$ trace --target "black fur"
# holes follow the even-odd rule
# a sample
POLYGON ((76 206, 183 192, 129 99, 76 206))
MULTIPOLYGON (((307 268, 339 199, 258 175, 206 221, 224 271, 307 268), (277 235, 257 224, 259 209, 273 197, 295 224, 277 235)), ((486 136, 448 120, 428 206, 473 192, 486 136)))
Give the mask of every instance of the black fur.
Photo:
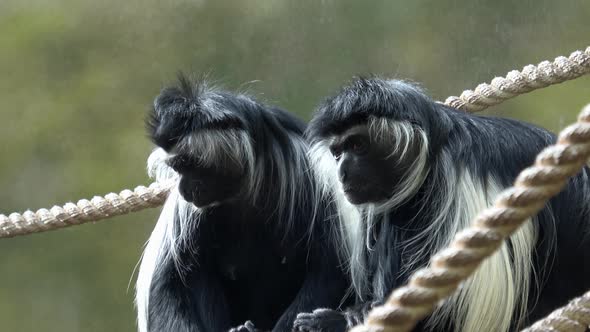
MULTIPOLYGON (((389 292, 407 281, 410 273, 400 273, 400 269, 407 263, 414 247, 399 248, 398 244, 426 226, 435 213, 431 208, 439 184, 448 179, 446 175, 448 170, 440 162, 441 151, 450 154, 457 170, 468 169, 477 180, 492 177, 504 187, 510 186, 521 170, 532 164, 536 155, 546 146, 555 142, 556 137, 546 130, 527 123, 503 118, 481 116, 460 111, 435 102, 413 85, 398 81, 389 81, 377 78, 361 78, 355 80, 321 105, 308 127, 307 135, 313 144, 332 136, 340 134, 355 125, 366 123, 369 117, 384 117, 389 119, 409 121, 425 131, 429 140, 428 163, 430 170, 423 185, 416 195, 401 206, 387 214, 388 223, 378 223, 371 238, 373 250, 368 251, 368 279, 373 280, 372 289, 385 288, 389 292), (412 224, 410 228, 397 226, 412 224)), ((533 263, 539 274, 541 288, 539 293, 533 282, 531 286, 528 315, 523 323, 528 324, 544 316, 554 309, 590 288, 590 241, 588 168, 584 168, 581 172, 571 179, 565 189, 550 201, 537 217, 540 230, 533 263)), ((301 321, 295 325, 314 325, 316 328, 301 328, 302 331, 337 331, 333 316, 322 328, 321 317, 300 315, 301 321)), ((361 309, 352 308, 341 313, 341 322, 345 321, 352 315, 365 315, 372 305, 361 305, 361 309)), ((370 291, 363 300, 356 300, 361 304, 368 301, 380 303, 386 300, 370 291)), ((512 331, 517 329, 517 323, 513 322, 512 331)), ((420 325, 415 330, 421 330, 425 326, 420 325)), ((422 260, 418 266, 428 263, 422 260)))
MULTIPOLYGON (((177 262, 169 255, 159 262, 151 282, 148 331, 202 332, 233 331, 290 331, 296 315, 320 307, 338 308, 349 283, 339 263, 332 234, 334 206, 316 190, 316 181, 308 170, 307 157, 303 156, 305 164, 297 164, 306 150, 297 150, 294 138, 302 138, 305 124, 294 116, 280 109, 265 106, 248 97, 212 89, 203 83, 195 83, 181 76, 179 86, 164 89, 156 99, 148 124, 149 135, 157 145, 169 152, 175 151, 175 146, 187 135, 205 129, 221 130, 236 129, 245 131, 253 141, 255 165, 263 176, 261 185, 255 199, 245 196, 243 191, 237 196, 213 206, 204 207, 197 225, 179 245, 177 262), (281 193, 295 193, 296 201, 287 201, 282 211, 276 202, 281 193), (280 188, 281 177, 293 178, 286 188, 280 188)), ((177 214, 173 223, 180 224, 177 214)))

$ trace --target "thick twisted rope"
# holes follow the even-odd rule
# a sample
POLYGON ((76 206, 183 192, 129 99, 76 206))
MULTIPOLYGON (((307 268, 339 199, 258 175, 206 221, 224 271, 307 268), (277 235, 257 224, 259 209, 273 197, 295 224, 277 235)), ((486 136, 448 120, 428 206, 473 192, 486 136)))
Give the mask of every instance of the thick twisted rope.
MULTIPOLYGON (((579 77, 590 72, 590 46, 584 51, 576 51, 567 58, 559 57, 553 62, 544 61, 537 66, 529 65, 525 67, 522 72, 512 71, 505 78, 499 77, 494 78, 491 84, 480 84, 474 91, 468 90, 463 92, 460 97, 450 97, 444 102, 448 105, 468 111, 479 111, 520 94, 579 77)), ((127 213, 161 205, 165 199, 167 191, 162 189, 160 185, 153 183, 148 188, 138 187, 135 191, 140 189, 142 197, 152 197, 148 204, 135 204, 136 200, 117 200, 117 208, 104 208, 102 201, 110 202, 109 198, 97 196, 90 201, 82 200, 75 204, 69 203, 61 207, 57 206, 50 209, 41 209, 36 212, 28 211, 22 214, 18 213, 13 213, 8 216, 0 214, 0 238, 45 231, 82 223, 96 221, 127 213), (85 209, 89 213, 82 213, 85 209), (77 206, 76 210, 72 206, 77 206)), ((125 190, 118 195, 130 192, 125 190)))
POLYGON ((521 332, 585 332, 590 326, 590 291, 571 301, 565 306, 554 311, 545 318, 537 322, 521 332))
POLYGON ((469 112, 477 112, 498 104, 506 100, 531 91, 577 78, 586 74, 590 73, 590 46, 584 51, 575 51, 568 57, 561 56, 556 58, 553 62, 543 61, 536 66, 532 65, 527 65, 520 71, 515 70, 511 71, 504 77, 496 77, 489 83, 483 83, 479 85, 473 90, 466 90, 459 97, 453 96, 449 97, 445 100, 445 104, 469 112))
POLYGON ((55 206, 50 209, 40 209, 35 212, 29 211, 22 213, 13 213, 8 216, 0 215, 0 238, 9 237, 57 229, 112 217, 161 205, 167 197, 171 184, 152 183, 149 187, 139 186, 132 191, 126 189, 117 194, 109 193, 103 197, 96 196, 90 200, 83 199, 75 203, 68 203, 62 206, 55 206))
POLYGON ((557 143, 546 148, 538 154, 534 165, 523 170, 517 178, 514 185, 502 192, 491 207, 480 212, 470 227, 458 233, 449 246, 432 257, 430 266, 416 271, 410 278, 408 284, 393 291, 384 305, 376 307, 371 311, 363 324, 352 329, 353 332, 372 332, 409 331, 421 319, 432 313, 439 302, 453 293, 461 282, 465 281, 478 267, 483 260, 493 254, 507 238, 521 226, 525 220, 537 214, 545 205, 549 199, 561 191, 570 177, 579 172, 590 156, 590 104, 583 109, 578 118, 578 122, 565 128, 559 135, 557 143))

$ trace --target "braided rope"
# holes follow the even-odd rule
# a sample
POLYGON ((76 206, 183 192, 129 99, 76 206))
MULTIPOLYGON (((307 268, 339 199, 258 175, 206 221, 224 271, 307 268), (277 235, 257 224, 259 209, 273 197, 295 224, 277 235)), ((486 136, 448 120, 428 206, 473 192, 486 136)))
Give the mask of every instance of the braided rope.
POLYGON ((571 301, 565 306, 554 311, 545 318, 537 322, 521 332, 585 332, 590 326, 590 291, 571 301))
POLYGON ((457 234, 450 245, 432 257, 430 266, 417 271, 411 276, 408 284, 393 291, 385 304, 377 307, 371 311, 363 324, 352 329, 353 332, 373 332, 408 331, 412 329, 416 322, 431 313, 440 301, 453 293, 462 281, 466 280, 477 268, 483 260, 491 255, 499 248, 503 241, 520 227, 526 219, 536 215, 545 205, 548 200, 562 190, 568 179, 579 171, 590 157, 590 103, 579 114, 578 122, 562 130, 556 144, 546 148, 538 154, 534 165, 523 170, 516 179, 514 186, 503 191, 496 200, 493 206, 480 212, 471 226, 457 234))
POLYGON ((122 191, 118 194, 110 193, 103 197, 96 196, 90 200, 83 199, 75 203, 67 203, 62 206, 55 206, 50 209, 40 209, 35 212, 29 210, 22 214, 13 213, 8 216, 0 214, 0 238, 13 237, 19 235, 41 232, 108 218, 161 205, 167 197, 171 184, 152 183, 149 187, 139 186, 132 191, 127 189, 122 191))
POLYGON ((561 56, 556 58, 553 62, 543 61, 536 66, 532 65, 527 65, 520 72, 516 70, 511 71, 504 77, 496 77, 489 83, 483 83, 479 85, 474 90, 466 90, 459 97, 453 96, 447 98, 444 103, 455 108, 462 109, 468 112, 476 112, 481 111, 491 106, 496 105, 506 100, 531 91, 577 78, 586 74, 590 73, 590 46, 584 51, 575 51, 568 57, 561 56))

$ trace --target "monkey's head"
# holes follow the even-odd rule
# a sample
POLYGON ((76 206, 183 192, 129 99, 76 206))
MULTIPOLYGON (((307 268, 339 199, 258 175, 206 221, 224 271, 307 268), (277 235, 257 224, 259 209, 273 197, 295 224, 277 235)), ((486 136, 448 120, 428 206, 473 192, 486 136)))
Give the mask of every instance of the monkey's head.
POLYGON ((153 142, 167 153, 166 162, 180 177, 178 188, 180 193, 186 201, 191 202, 198 207, 204 207, 229 200, 239 195, 248 184, 255 160, 251 134, 252 124, 249 120, 250 113, 259 106, 249 98, 211 89, 204 83, 193 82, 181 76, 177 86, 164 89, 156 98, 148 122, 148 131, 153 142))
POLYGON ((439 130, 435 114, 437 106, 415 86, 401 81, 372 78, 368 79, 360 78, 345 87, 336 95, 327 99, 319 108, 309 126, 307 134, 312 143, 311 153, 316 169, 325 180, 336 182, 351 203, 356 205, 369 204, 387 209, 397 206, 413 196, 419 190, 428 172, 428 158, 432 156, 433 146, 444 140, 444 130, 439 130))

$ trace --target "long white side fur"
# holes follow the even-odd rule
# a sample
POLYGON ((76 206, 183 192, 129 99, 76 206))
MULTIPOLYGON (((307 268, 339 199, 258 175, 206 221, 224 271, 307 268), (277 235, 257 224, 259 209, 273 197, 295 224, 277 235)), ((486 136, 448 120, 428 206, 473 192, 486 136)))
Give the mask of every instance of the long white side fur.
MULTIPOLYGON (((535 224, 530 221, 507 241, 512 249, 505 243, 499 252, 483 263, 471 279, 463 284, 453 297, 443 303, 427 322, 427 326, 433 331, 442 330, 449 321, 453 322, 456 331, 507 332, 512 319, 521 320, 526 313, 527 299, 532 275, 532 256, 538 233, 535 224)), ((338 206, 341 224, 341 253, 347 260, 355 291, 361 299, 366 296, 372 287, 374 292, 383 292, 382 285, 371 285, 367 275, 366 257, 369 249, 367 239, 373 224, 387 218, 384 212, 398 207, 417 192, 429 171, 426 161, 428 142, 424 132, 408 123, 402 123, 380 118, 369 119, 369 131, 373 139, 395 142, 391 155, 404 155, 410 143, 420 145, 420 154, 413 162, 401 184, 401 188, 387 202, 356 207, 347 202, 337 175, 338 165, 329 151, 330 138, 315 144, 309 150, 315 172, 323 185, 323 190, 332 192, 338 206)), ((443 150, 440 161, 447 174, 440 186, 434 189, 425 200, 434 205, 437 213, 426 229, 413 238, 402 243, 395 249, 412 254, 403 268, 413 270, 419 268, 414 262, 422 261, 449 244, 455 234, 469 225, 478 212, 489 206, 502 188, 494 178, 476 179, 466 168, 457 167, 450 155, 443 150)))
POLYGON ((358 208, 353 205, 347 200, 343 190, 342 185, 338 178, 338 165, 331 153, 329 149, 329 142, 321 142, 311 146, 309 153, 313 171, 315 172, 320 188, 324 195, 331 196, 337 208, 338 230, 336 237, 340 253, 346 264, 348 270, 351 275, 352 285, 357 294, 362 297, 369 289, 368 281, 366 279, 366 270, 365 245, 364 241, 358 241, 365 238, 365 229, 361 214, 358 208))
MULTIPOLYGON (((176 154, 197 151, 196 161, 204 165, 218 165, 229 160, 233 163, 243 166, 247 171, 243 194, 254 201, 261 191, 262 181, 270 177, 278 179, 279 183, 274 184, 279 188, 278 196, 274 202, 275 212, 286 225, 285 230, 293 226, 295 210, 313 211, 312 223, 323 199, 318 190, 306 191, 300 189, 310 184, 301 179, 310 179, 307 151, 309 147, 302 137, 289 134, 290 154, 279 151, 273 151, 274 168, 269 170, 277 174, 269 174, 262 163, 264 158, 256 158, 253 143, 247 132, 239 130, 202 130, 183 139, 170 154, 158 148, 148 157, 148 174, 158 182, 179 180, 179 175, 165 163, 176 154), (313 197, 309 197, 310 191, 313 197)), ((136 304, 138 312, 138 327, 140 332, 148 332, 150 291, 153 275, 161 267, 159 263, 173 261, 177 270, 181 273, 185 268, 179 258, 178 248, 186 248, 197 254, 198 248, 190 247, 190 235, 197 231, 201 212, 195 205, 184 200, 175 185, 165 203, 160 216, 143 252, 136 287, 136 304), (176 216, 178 222, 174 222, 176 216)), ((278 150, 286 147, 277 147, 278 150)), ((309 229, 313 229, 313 223, 309 229)))
MULTIPOLYGON (((170 243, 166 241, 169 236, 169 223, 172 224, 174 217, 179 195, 177 188, 175 187, 171 191, 162 209, 161 213, 154 229, 152 232, 143 252, 136 284, 136 295, 135 302, 138 312, 138 328, 140 332, 148 332, 149 295, 152 277, 158 267, 156 263, 166 258, 163 258, 170 254, 170 243)), ((165 163, 168 154, 164 150, 160 149, 155 149, 148 159, 148 174, 158 182, 171 181, 179 176, 165 163)))
MULTIPOLYGON (((524 227, 511 236, 507 242, 502 245, 501 249, 485 261, 468 281, 432 315, 427 324, 434 332, 450 320, 454 323, 456 331, 509 331, 511 319, 521 320, 526 313, 527 302, 532 272, 532 256, 537 237, 537 231, 532 221, 529 220, 524 227), (508 242, 512 248, 512 254, 509 250, 508 242)), ((495 198, 503 188, 493 179, 487 179, 486 190, 480 181, 473 178, 469 171, 465 170, 458 177, 456 182, 450 181, 445 189, 443 204, 446 205, 427 230, 417 236, 425 238, 429 233, 432 240, 422 251, 416 250, 417 255, 429 255, 446 247, 457 232, 468 226, 478 213, 492 204, 495 198)), ((451 180, 454 176, 449 174, 451 180)))

